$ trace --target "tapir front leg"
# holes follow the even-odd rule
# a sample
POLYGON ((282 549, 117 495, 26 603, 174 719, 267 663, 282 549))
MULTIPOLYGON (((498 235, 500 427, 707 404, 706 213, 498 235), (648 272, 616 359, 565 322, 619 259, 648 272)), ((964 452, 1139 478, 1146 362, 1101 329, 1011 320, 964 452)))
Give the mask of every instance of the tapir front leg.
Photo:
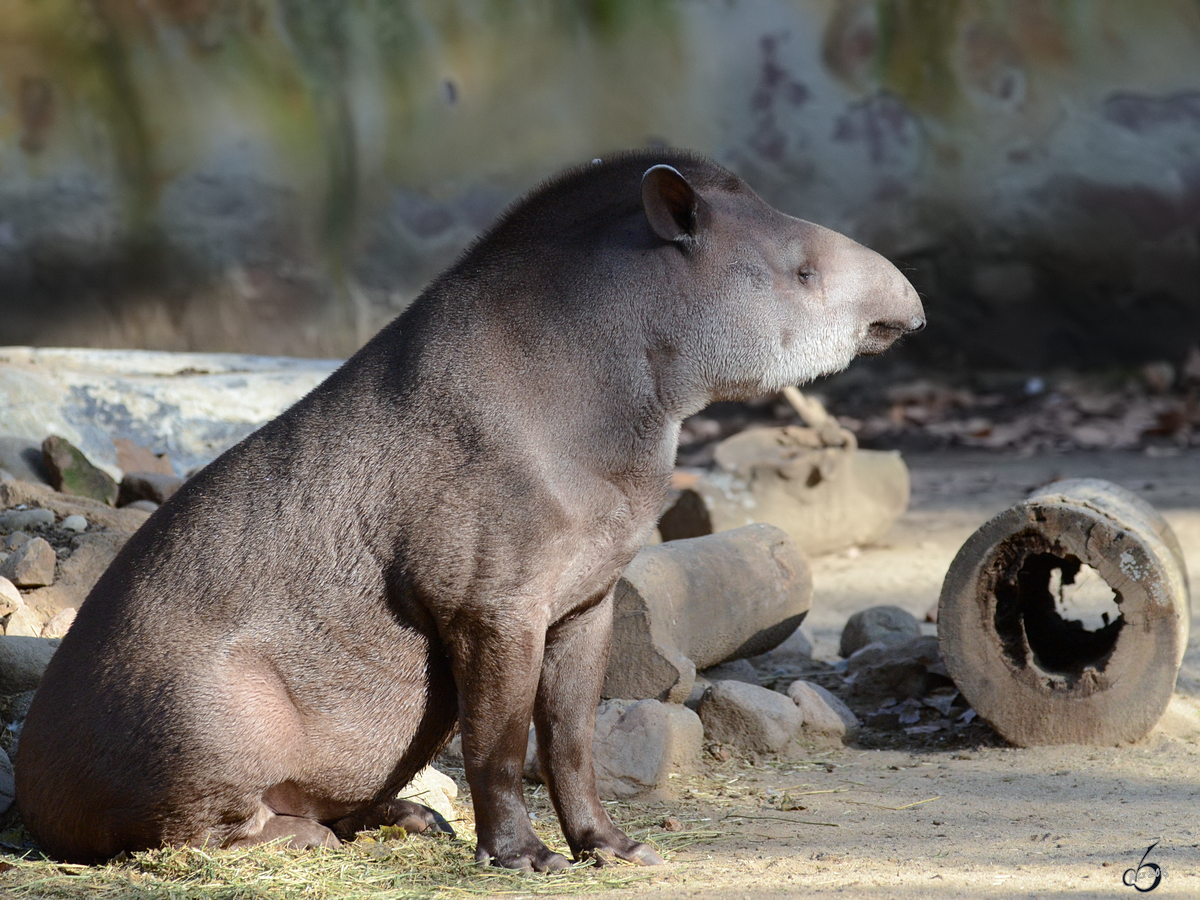
POLYGON ((599 799, 596 785, 592 747, 596 711, 604 680, 612 632, 613 597, 611 589, 601 602, 551 627, 546 636, 535 714, 539 758, 563 832, 576 858, 611 854, 625 860, 650 866, 664 862, 647 844, 633 841, 615 827, 599 799))
POLYGON ((471 788, 476 820, 477 862, 530 871, 551 871, 571 865, 565 857, 549 849, 533 832, 525 802, 522 779, 529 727, 542 661, 545 629, 532 626, 526 617, 510 614, 504 618, 504 610, 486 618, 475 618, 448 640, 459 698, 461 731, 465 771, 471 788))

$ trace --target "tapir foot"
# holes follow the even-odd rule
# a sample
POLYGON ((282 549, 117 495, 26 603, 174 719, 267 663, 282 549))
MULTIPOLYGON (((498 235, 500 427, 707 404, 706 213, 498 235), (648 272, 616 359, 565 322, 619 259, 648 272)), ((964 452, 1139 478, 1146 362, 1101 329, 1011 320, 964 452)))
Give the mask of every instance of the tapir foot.
POLYGON ((657 852, 647 844, 633 841, 616 829, 610 839, 590 841, 579 851, 579 860, 592 860, 598 866, 604 866, 611 856, 638 865, 662 865, 666 863, 657 852))
POLYGON ((456 833, 443 816, 429 807, 407 800, 393 799, 338 820, 332 826, 335 834, 343 840, 349 840, 360 831, 371 830, 387 825, 400 827, 410 834, 430 832, 446 834, 453 837, 456 833))
POLYGON ((490 849, 479 843, 475 856, 478 865, 491 865, 526 872, 546 872, 557 871, 568 867, 572 864, 566 857, 551 850, 539 840, 533 838, 524 845, 490 849))
POLYGON ((254 835, 236 840, 226 846, 233 847, 247 847, 278 840, 286 839, 286 846, 295 849, 309 849, 321 847, 335 848, 341 846, 341 842, 333 831, 313 819, 302 817, 276 814, 269 817, 261 830, 254 835))

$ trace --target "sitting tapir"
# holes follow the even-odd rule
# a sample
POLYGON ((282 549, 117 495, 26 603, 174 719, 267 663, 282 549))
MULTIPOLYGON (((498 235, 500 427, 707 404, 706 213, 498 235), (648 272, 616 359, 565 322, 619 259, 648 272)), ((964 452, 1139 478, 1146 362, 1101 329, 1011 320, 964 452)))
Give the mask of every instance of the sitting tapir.
POLYGON ((534 835, 523 798, 522 771, 529 724, 535 722, 541 763, 566 841, 574 855, 659 864, 658 854, 616 828, 597 797, 591 740, 610 641, 613 585, 653 529, 668 487, 681 421, 713 401, 752 398, 843 368, 858 353, 877 353, 925 322, 917 293, 890 262, 844 236, 769 208, 740 178, 698 155, 657 151, 632 153, 569 170, 516 203, 406 310, 310 394, 197 473, 134 534, 91 592, 45 674, 20 736, 16 775, 22 820, 47 852, 66 861, 100 861, 121 852, 170 845, 240 846, 286 837, 293 846, 335 845, 360 829, 395 822, 417 831, 435 822, 426 808, 392 798, 459 728, 476 819, 477 859, 510 868, 552 870, 569 864, 534 835))

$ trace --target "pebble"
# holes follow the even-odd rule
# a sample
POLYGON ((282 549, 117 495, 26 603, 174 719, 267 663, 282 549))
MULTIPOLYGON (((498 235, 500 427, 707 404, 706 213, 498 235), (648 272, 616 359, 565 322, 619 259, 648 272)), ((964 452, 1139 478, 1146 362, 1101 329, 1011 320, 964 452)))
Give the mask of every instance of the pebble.
POLYGON ((921 635, 920 623, 911 613, 897 606, 886 605, 872 607, 854 614, 849 619, 842 632, 839 652, 842 657, 847 658, 866 645, 876 642, 899 642, 921 635))
POLYGON ((87 519, 83 516, 78 514, 73 514, 66 517, 60 525, 67 530, 79 533, 87 530, 89 524, 87 519))
POLYGON ((778 693, 758 686, 732 681, 720 681, 713 684, 711 690, 700 703, 698 711, 707 740, 735 746, 743 750, 764 753, 775 753, 781 751, 800 734, 804 723, 803 714, 792 699, 778 693))
POLYGON ((56 555, 51 545, 42 538, 33 538, 14 551, 0 566, 0 576, 7 578, 17 586, 22 588, 37 587, 53 584, 55 576, 56 555))

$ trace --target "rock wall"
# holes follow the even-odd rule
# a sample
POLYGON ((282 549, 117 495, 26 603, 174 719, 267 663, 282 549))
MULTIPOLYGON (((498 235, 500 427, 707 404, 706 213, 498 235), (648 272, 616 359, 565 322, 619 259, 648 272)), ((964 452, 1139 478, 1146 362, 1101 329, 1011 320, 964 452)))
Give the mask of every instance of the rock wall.
POLYGON ((1191 0, 844 0, 600 0, 507 4, 476 0, 429 0, 400 4, 322 0, 0 0, 0 342, 331 356, 346 355, 409 301, 506 203, 560 167, 631 147, 666 144, 697 148, 733 168, 783 210, 845 230, 906 265, 928 301, 931 328, 903 351, 919 360, 1027 367, 1179 360, 1200 330, 1200 42, 1200 8, 1191 0))

